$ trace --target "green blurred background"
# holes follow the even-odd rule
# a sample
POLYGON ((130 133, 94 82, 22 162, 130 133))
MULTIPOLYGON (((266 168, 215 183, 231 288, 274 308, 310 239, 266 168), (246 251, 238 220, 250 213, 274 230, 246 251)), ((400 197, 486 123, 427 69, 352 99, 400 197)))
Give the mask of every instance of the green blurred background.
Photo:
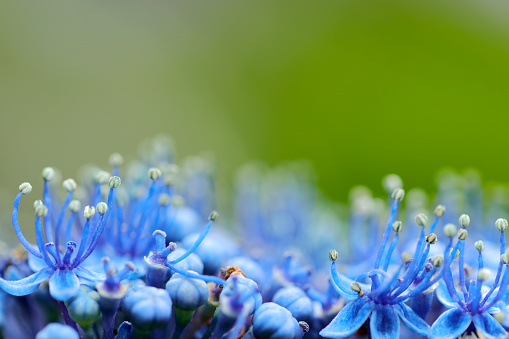
POLYGON ((400 1, 348 0, 340 1, 283 1, 79 2, 57 1, 31 2, 5 1, 0 4, 0 151, 2 196, 9 202, 1 206, 8 212, 20 182, 28 180, 41 189, 40 170, 49 164, 62 170, 65 177, 74 175, 81 164, 91 162, 106 166, 108 155, 114 151, 133 157, 141 140, 163 131, 175 139, 179 157, 208 150, 218 155, 220 176, 228 179, 242 163, 256 158, 273 165, 285 160, 309 159, 315 167, 320 187, 334 200, 345 201, 350 186, 363 183, 381 194, 380 178, 391 171, 400 174, 407 187, 419 186, 432 191, 436 171, 446 165, 458 169, 476 166, 487 180, 507 181, 507 141, 509 74, 509 40, 508 3, 501 1, 400 1))

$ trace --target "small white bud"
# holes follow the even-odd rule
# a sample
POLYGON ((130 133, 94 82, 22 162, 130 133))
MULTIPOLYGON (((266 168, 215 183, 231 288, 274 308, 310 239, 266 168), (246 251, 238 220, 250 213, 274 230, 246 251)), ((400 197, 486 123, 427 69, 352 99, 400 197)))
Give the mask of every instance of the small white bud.
POLYGON ((36 206, 43 205, 43 202, 40 200, 35 200, 33 205, 34 209, 34 210, 38 207, 36 206))
POLYGON ((218 212, 216 211, 212 211, 209 216, 209 220, 212 221, 216 221, 219 216, 218 212))
POLYGON ((149 178, 152 180, 156 180, 160 178, 161 174, 161 172, 158 168, 152 167, 154 168, 150 168, 148 171, 149 178))
POLYGON ((395 221, 392 226, 392 229, 396 232, 400 232, 402 227, 402 222, 400 221, 395 221))
POLYGON ((107 212, 108 208, 107 204, 105 202, 101 202, 96 205, 96 209, 99 214, 103 215, 107 212))
POLYGON ((123 163, 123 157, 118 153, 112 153, 109 158, 109 162, 110 166, 114 167, 118 167, 122 165, 123 163))
POLYGON ((500 260, 502 263, 506 265, 509 264, 509 253, 505 253, 501 255, 500 260))
POLYGON ((428 242, 430 244, 435 244, 437 240, 437 237, 435 233, 430 233, 430 234, 426 236, 426 242, 428 242))
POLYGON ((81 202, 78 200, 75 199, 70 202, 68 207, 69 209, 72 213, 76 213, 80 211, 81 209, 81 202))
POLYGON ((74 179, 70 178, 63 181, 62 185, 67 192, 72 192, 76 190, 77 186, 77 185, 74 179))
POLYGON ((470 217, 466 214, 462 214, 459 218, 459 222, 461 227, 463 228, 467 228, 469 226, 470 222, 470 217))
POLYGON ((479 240, 480 241, 476 241, 475 244, 474 243, 476 249, 480 252, 484 251, 485 247, 483 241, 479 240))
POLYGON ((338 252, 335 250, 331 250, 329 253, 329 257, 330 261, 336 261, 338 258, 338 252))
POLYGON ((400 188, 396 188, 391 195, 394 200, 401 201, 403 200, 405 193, 405 191, 404 190, 400 188))
POLYGON ((111 178, 110 176, 108 183, 111 188, 117 188, 121 185, 121 181, 120 177, 116 176, 112 176, 111 178))
POLYGON ((54 178, 55 174, 55 170, 51 167, 45 167, 42 171, 42 176, 43 180, 48 182, 52 180, 54 178))
POLYGON ((446 209, 445 206, 441 205, 437 205, 434 211, 434 215, 439 217, 443 217, 444 214, 446 209))
POLYGON ((455 236, 457 229, 455 225, 451 223, 449 223, 445 225, 443 229, 444 233, 448 238, 452 238, 455 236))
POLYGON ((490 278, 491 272, 490 270, 486 268, 479 269, 478 276, 481 281, 486 281, 490 278))
POLYGON ((354 281, 353 281, 350 286, 351 290, 357 293, 361 293, 362 292, 362 288, 360 284, 358 282, 354 281))
POLYGON ((110 175, 108 172, 101 170, 100 170, 95 174, 95 178, 94 178, 96 182, 97 183, 101 185, 108 183, 109 177, 110 179, 110 175))
POLYGON ((44 218, 47 214, 48 212, 48 208, 45 206, 41 204, 36 207, 35 210, 36 215, 40 218, 44 218))
POLYGON ((444 258, 443 256, 439 255, 432 257, 432 262, 435 267, 439 267, 443 264, 444 258))
POLYGON ((403 184, 402 180, 398 175, 394 174, 390 174, 386 176, 382 179, 382 184, 384 188, 387 192, 393 192, 394 190, 403 186, 403 184))
POLYGON ((500 218, 498 219, 497 219, 495 223, 496 227, 499 231, 505 231, 508 227, 508 221, 506 219, 500 218))
POLYGON ((95 214, 95 208, 92 206, 88 206, 87 204, 84 209, 84 216, 87 220, 88 219, 92 218, 95 214))
POLYGON ((171 197, 167 194, 166 193, 162 193, 159 198, 159 204, 162 206, 166 206, 170 204, 171 202, 171 197))
POLYGON ((428 220, 426 215, 422 213, 420 213, 416 215, 415 220, 417 224, 418 225, 422 227, 426 225, 427 221, 428 220))
POLYGON ((460 229, 458 232, 458 239, 460 240, 464 240, 466 239, 468 235, 468 231, 465 229, 460 229))
POLYGON ((23 182, 19 187, 19 191, 24 195, 29 194, 31 192, 32 188, 31 184, 27 182, 23 182))

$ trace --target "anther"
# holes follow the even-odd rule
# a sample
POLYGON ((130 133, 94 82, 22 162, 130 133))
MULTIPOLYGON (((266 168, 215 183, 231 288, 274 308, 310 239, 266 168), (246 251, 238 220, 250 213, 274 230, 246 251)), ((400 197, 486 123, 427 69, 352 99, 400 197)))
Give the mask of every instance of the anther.
POLYGON ((358 282, 354 281, 353 281, 350 286, 351 290, 359 294, 363 293, 362 292, 362 288, 358 282))
POLYGON ((485 247, 483 241, 480 240, 475 242, 475 248, 480 252, 484 251, 485 247))
POLYGON ((408 263, 412 261, 412 257, 410 252, 405 252, 407 251, 403 252, 401 256, 402 258, 404 263, 408 263))
POLYGON ((309 332, 310 328, 310 327, 307 322, 303 321, 299 321, 299 326, 302 330, 304 334, 305 333, 309 332))
POLYGON ((506 219, 500 218, 498 219, 497 219, 495 223, 496 227, 499 231, 505 231, 508 227, 508 221, 506 219))
POLYGON ((72 200, 69 204, 68 208, 72 213, 76 213, 80 211, 81 209, 81 202, 78 200, 72 200))
POLYGON ((432 264, 428 262, 428 264, 427 262, 424 266, 424 268, 426 272, 430 272, 433 268, 434 264, 433 266, 432 264))
POLYGON ((437 205, 434 211, 434 215, 439 217, 443 217, 444 214, 446 209, 445 206, 441 205, 437 205))
POLYGON ((107 204, 105 202, 101 202, 97 204, 96 207, 97 212, 101 215, 103 215, 107 212, 108 208, 107 204))
POLYGON ((155 180, 159 179, 162 173, 161 173, 160 169, 153 167, 148 170, 148 174, 150 179, 155 181, 155 180))
POLYGON ((176 250, 177 246, 177 244, 173 242, 170 242, 168 245, 169 250, 172 252, 176 250))
POLYGON ((29 194, 31 192, 32 188, 32 186, 27 182, 23 182, 19 187, 19 191, 24 195, 29 194))
POLYGON ((420 213, 416 215, 415 220, 417 224, 418 225, 422 227, 426 225, 428 219, 426 215, 422 213, 420 213))
POLYGON ((459 218, 459 222, 461 227, 463 228, 467 228, 469 226, 470 222, 470 217, 466 214, 462 214, 459 218))
POLYGON ((41 204, 35 207, 35 211, 36 215, 40 218, 44 218, 46 216, 48 212, 48 208, 45 206, 41 204))
POLYGON ((431 259, 434 266, 438 268, 439 267, 443 264, 444 260, 443 256, 439 255, 435 256, 431 259))
POLYGON ((114 153, 109 156, 109 162, 110 166, 114 167, 118 167, 122 165, 123 163, 123 157, 118 153, 114 153))
POLYGON ((338 258, 338 252, 334 249, 329 252, 329 257, 330 261, 336 261, 338 258))
POLYGON ((437 237, 435 233, 430 233, 430 234, 426 236, 426 242, 428 242, 430 244, 435 244, 437 240, 437 237))
POLYGON ((509 264, 509 252, 507 253, 505 253, 500 256, 500 261, 504 264, 506 265, 509 264))
POLYGON ((394 174, 390 174, 386 176, 382 179, 382 184, 384 188, 387 192, 392 192, 396 189, 403 186, 403 184, 402 180, 398 175, 394 174))
POLYGON ((108 172, 101 170, 100 170, 96 173, 95 178, 96 183, 100 184, 101 185, 108 183, 109 177, 110 179, 110 175, 108 172))
POLYGON ((159 200, 158 200, 160 205, 162 206, 166 206, 170 204, 171 202, 171 198, 168 194, 164 193, 159 196, 159 200))
POLYGON ((117 188, 121 185, 121 181, 120 177, 116 176, 112 176, 111 178, 110 176, 108 183, 111 188, 117 188))
POLYGON ((489 279, 491 274, 491 272, 490 270, 486 268, 479 269, 478 276, 481 281, 485 281, 489 279))
POLYGON ((404 190, 400 188, 396 188, 393 192, 391 196, 393 200, 402 201, 404 197, 405 193, 405 191, 404 190))
POLYGON ((445 225, 443 229, 445 235, 449 238, 453 238, 455 235, 457 230, 455 225, 451 223, 449 223, 445 225))
POLYGON ((38 207, 36 206, 43 205, 43 202, 40 200, 35 200, 33 205, 34 209, 34 210, 38 207))
POLYGON ((62 185, 67 192, 72 192, 76 190, 77 186, 77 185, 74 179, 70 178, 69 178, 65 180, 64 180, 62 184, 62 185))
POLYGON ((51 167, 45 167, 42 171, 42 177, 44 181, 48 182, 52 180, 54 178, 55 174, 55 170, 51 167))
POLYGON ((464 240, 466 239, 468 235, 468 231, 465 229, 460 229, 458 232, 458 239, 460 240, 464 240))
POLYGON ((95 214, 95 208, 92 206, 88 206, 87 204, 84 209, 84 216, 87 220, 88 219, 92 218, 95 214))
POLYGON ((392 229, 396 232, 400 232, 402 227, 402 222, 400 221, 395 221, 392 226, 392 229))
POLYGON ((216 211, 212 211, 209 216, 209 220, 212 221, 216 221, 219 216, 218 212, 216 211))
POLYGON ((183 206, 185 203, 184 198, 178 195, 174 195, 172 199, 172 204, 173 206, 178 207, 183 206))

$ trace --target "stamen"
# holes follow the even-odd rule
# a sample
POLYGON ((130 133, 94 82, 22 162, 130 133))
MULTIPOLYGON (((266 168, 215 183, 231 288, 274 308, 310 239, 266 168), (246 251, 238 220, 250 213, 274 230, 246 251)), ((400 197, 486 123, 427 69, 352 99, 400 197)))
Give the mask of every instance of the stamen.
POLYGON ((76 242, 72 241, 68 241, 66 245, 66 251, 63 258, 63 263, 65 266, 69 266, 71 259, 73 253, 77 246, 76 242))
POLYGON ((44 260, 49 267, 55 268, 54 264, 49 257, 44 242, 42 227, 41 222, 41 218, 43 218, 47 215, 48 211, 47 207, 43 205, 42 206, 42 202, 36 206, 35 211, 36 216, 35 218, 36 240, 37 244, 40 252, 44 260))
POLYGON ((26 240, 21 231, 18 221, 18 217, 19 203, 22 195, 30 194, 32 187, 29 183, 25 182, 19 186, 20 193, 16 196, 13 207, 12 218, 12 222, 15 232, 15 233, 19 240, 22 244, 29 252, 38 257, 41 258, 44 256, 26 240))

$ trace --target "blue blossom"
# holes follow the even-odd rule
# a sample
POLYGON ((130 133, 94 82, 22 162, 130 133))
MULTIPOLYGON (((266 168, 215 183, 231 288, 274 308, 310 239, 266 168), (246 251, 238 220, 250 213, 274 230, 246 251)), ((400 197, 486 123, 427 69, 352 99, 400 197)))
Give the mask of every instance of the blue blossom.
POLYGON ((253 319, 253 325, 251 331, 253 338, 262 339, 260 338, 269 339, 296 339, 301 338, 305 334, 304 325, 302 327, 287 309, 275 303, 269 302, 263 304, 255 311, 253 319))
POLYGON ((38 333, 35 339, 79 339, 79 335, 72 327, 65 325, 57 323, 50 323, 42 330, 38 333))
POLYGON ((496 276, 491 288, 482 285, 489 279, 489 270, 485 268, 483 259, 484 243, 480 241, 476 242, 475 246, 478 252, 478 271, 477 278, 471 280, 468 284, 465 280, 465 272, 462 258, 464 257, 465 249, 464 242, 468 234, 465 228, 470 224, 465 222, 466 218, 462 216, 459 221, 462 227, 458 233, 458 241, 453 248, 453 237, 451 236, 444 255, 444 267, 443 282, 437 291, 437 295, 442 303, 450 309, 442 314, 434 323, 431 328, 431 338, 455 338, 466 333, 480 333, 487 338, 500 338, 506 336, 506 331, 491 314, 500 311, 498 304, 505 305, 508 299, 507 292, 509 281, 509 270, 507 266, 509 262, 509 255, 505 253, 505 239, 504 232, 507 228, 507 221, 503 219, 497 220, 496 225, 500 233, 500 259, 496 276), (453 258, 458 252, 459 260, 459 281, 454 281, 451 265, 453 258))
MULTIPOLYGON (((394 250, 398 242, 401 223, 396 221, 397 214, 405 192, 401 189, 396 189, 392 195, 393 201, 390 216, 378 251, 373 269, 360 276, 354 282, 337 271, 336 262, 339 254, 334 250, 330 252, 329 256, 332 262, 331 273, 337 291, 347 300, 351 300, 325 328, 320 331, 320 335, 331 338, 342 338, 353 334, 369 319, 370 331, 372 338, 398 338, 400 333, 400 319, 409 330, 421 335, 428 335, 430 326, 410 308, 404 302, 421 293, 435 284, 440 278, 439 270, 428 257, 430 246, 436 242, 437 238, 434 233, 430 233, 426 236, 424 224, 421 231, 413 259, 402 263, 392 274, 388 273, 389 264, 394 250), (358 282, 365 278, 371 279, 371 286, 358 282), (395 234, 388 248, 387 244, 391 231, 395 234), (404 269, 406 270, 400 277, 404 269)), ((430 226, 430 232, 433 232, 439 219, 430 226)))
MULTIPOLYGON (((0 287, 10 294, 19 296, 29 294, 35 291, 41 283, 49 279, 50 294, 57 300, 63 301, 69 299, 78 292, 80 285, 79 277, 89 281, 94 281, 102 279, 101 275, 89 270, 82 266, 83 261, 87 259, 94 250, 107 222, 108 216, 108 210, 113 200, 115 185, 111 184, 108 199, 108 205, 102 202, 96 206, 99 213, 99 218, 92 233, 90 229, 91 220, 95 213, 94 207, 87 206, 84 213, 86 218, 80 245, 70 239, 71 235, 72 220, 78 211, 74 210, 65 234, 62 229, 64 221, 65 212, 71 202, 72 196, 77 184, 72 179, 68 179, 63 182, 64 187, 68 192, 67 196, 53 227, 50 216, 52 210, 41 201, 37 201, 34 205, 36 213, 35 224, 37 248, 31 245, 22 234, 18 221, 18 210, 21 197, 31 192, 32 186, 28 183, 20 184, 20 192, 15 199, 13 208, 12 221, 16 235, 22 244, 32 256, 39 258, 34 260, 37 264, 39 271, 25 278, 15 281, 0 279, 0 287), (54 232, 54 241, 44 242, 41 219, 44 219, 46 231, 46 238, 53 240, 53 230, 54 232), (65 252, 61 254, 59 243, 64 236, 66 240, 65 252)), ((48 205, 53 204, 50 197, 48 181, 54 176, 48 168, 42 173, 45 180, 44 191, 44 202, 48 205)), ((110 183, 117 181, 117 177, 111 177, 110 183)))

